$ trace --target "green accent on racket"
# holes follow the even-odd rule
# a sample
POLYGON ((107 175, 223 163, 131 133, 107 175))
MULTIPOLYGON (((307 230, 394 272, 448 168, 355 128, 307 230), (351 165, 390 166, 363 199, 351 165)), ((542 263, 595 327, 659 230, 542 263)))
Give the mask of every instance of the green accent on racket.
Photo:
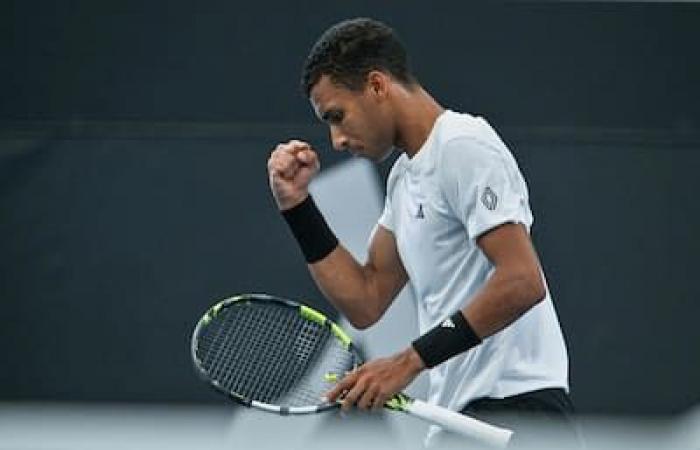
POLYGON ((321 325, 325 325, 327 318, 321 313, 305 305, 300 305, 300 311, 301 315, 306 319, 321 325))
MULTIPOLYGON (((330 403, 322 398, 343 376, 357 369, 362 360, 348 335, 336 324, 321 313, 307 306, 288 300, 264 294, 244 294, 221 301, 209 308, 197 324, 192 336, 191 351, 192 360, 199 375, 210 385, 228 397, 248 406, 283 415, 314 413, 338 407, 338 402, 330 403)), ((410 397, 399 392, 385 404, 387 409, 404 412, 451 431, 470 436, 485 444, 506 447, 512 432, 410 397)))
POLYGON ((409 397, 402 393, 398 393, 393 397, 385 403, 385 406, 390 409, 396 411, 407 411, 409 406, 410 406, 411 400, 409 397))

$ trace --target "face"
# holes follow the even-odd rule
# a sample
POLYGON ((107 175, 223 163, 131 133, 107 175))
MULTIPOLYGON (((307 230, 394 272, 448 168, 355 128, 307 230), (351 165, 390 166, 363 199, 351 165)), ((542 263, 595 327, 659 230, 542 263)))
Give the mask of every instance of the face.
POLYGON ((385 74, 374 72, 369 75, 366 87, 358 92, 332 82, 329 76, 325 75, 314 85, 310 93, 310 101, 318 118, 329 126, 331 139, 334 148, 339 151, 347 150, 356 156, 362 156, 378 163, 390 154, 394 144, 394 126, 388 98, 389 80, 385 74))

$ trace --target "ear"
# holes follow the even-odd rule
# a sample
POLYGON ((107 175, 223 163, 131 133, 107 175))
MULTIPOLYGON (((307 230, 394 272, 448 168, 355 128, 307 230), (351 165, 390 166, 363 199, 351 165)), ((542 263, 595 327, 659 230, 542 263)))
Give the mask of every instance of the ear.
POLYGON ((367 78, 367 89, 369 94, 375 97, 379 100, 383 100, 388 96, 391 80, 388 75, 380 71, 374 70, 368 73, 367 78))

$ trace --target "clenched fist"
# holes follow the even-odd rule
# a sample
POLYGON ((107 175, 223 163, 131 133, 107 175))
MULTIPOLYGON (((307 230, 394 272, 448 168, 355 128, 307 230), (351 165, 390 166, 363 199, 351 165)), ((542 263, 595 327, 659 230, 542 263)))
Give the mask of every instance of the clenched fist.
POLYGON ((318 156, 308 143, 296 140, 292 140, 286 143, 279 144, 271 154, 267 164, 270 187, 279 209, 284 210, 290 209, 303 201, 308 195, 308 186, 312 178, 319 171, 320 165, 318 156))

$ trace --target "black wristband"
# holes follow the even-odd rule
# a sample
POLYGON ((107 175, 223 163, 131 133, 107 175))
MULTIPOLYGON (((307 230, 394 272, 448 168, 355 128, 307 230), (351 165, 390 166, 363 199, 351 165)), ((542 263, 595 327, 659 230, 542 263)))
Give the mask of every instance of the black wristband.
POLYGON ((299 244, 307 262, 310 264, 318 261, 324 258, 334 250, 338 244, 338 240, 330 228, 310 195, 306 199, 299 204, 287 210, 282 211, 282 214, 299 244))
POLYGON ((426 367, 431 368, 440 364, 458 354, 462 353, 475 346, 480 344, 481 340, 467 321, 462 312, 458 310, 457 312, 437 326, 412 342, 413 347, 419 355, 426 367))

